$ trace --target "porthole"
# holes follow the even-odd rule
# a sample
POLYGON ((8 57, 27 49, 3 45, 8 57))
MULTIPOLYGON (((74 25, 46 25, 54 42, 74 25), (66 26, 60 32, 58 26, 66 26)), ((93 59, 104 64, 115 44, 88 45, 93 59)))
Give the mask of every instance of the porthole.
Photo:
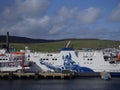
POLYGON ((57 59, 58 58, 54 59, 57 60, 57 59))

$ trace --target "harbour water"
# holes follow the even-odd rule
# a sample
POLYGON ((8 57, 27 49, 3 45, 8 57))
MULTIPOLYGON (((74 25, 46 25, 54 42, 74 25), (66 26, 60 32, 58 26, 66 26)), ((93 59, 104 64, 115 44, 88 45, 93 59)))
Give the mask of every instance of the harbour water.
POLYGON ((107 80, 109 81, 102 80, 99 78, 80 78, 80 79, 64 80, 0 80, 0 90, 120 90, 120 78, 112 78, 112 80, 107 80))

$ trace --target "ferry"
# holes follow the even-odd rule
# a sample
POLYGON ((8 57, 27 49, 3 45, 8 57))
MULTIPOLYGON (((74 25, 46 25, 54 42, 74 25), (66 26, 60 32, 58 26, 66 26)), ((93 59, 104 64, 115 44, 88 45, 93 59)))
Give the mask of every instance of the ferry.
POLYGON ((115 75, 120 75, 120 52, 118 49, 110 48, 102 50, 84 49, 79 50, 75 50, 72 48, 66 47, 61 49, 60 52, 39 52, 30 52, 32 51, 27 48, 29 47, 25 47, 25 50, 21 50, 18 52, 11 52, 9 53, 4 50, 6 49, 1 49, 0 52, 0 70, 1 72, 14 71, 16 72, 17 71, 23 70, 33 72, 58 72, 65 71, 65 70, 74 72, 79 73, 83 72, 84 73, 92 73, 101 72, 105 71, 115 75))

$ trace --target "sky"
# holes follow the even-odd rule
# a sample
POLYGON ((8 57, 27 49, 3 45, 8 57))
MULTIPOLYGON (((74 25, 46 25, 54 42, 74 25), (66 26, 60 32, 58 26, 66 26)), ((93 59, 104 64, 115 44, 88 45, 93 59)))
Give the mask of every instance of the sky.
POLYGON ((11 36, 18 36, 31 38, 40 39, 55 39, 53 40, 62 39, 67 39, 72 38, 76 39, 87 38, 104 39, 113 40, 119 40, 120 42, 120 0, 0 0, 0 35, 6 35, 6 32, 9 32, 11 36))

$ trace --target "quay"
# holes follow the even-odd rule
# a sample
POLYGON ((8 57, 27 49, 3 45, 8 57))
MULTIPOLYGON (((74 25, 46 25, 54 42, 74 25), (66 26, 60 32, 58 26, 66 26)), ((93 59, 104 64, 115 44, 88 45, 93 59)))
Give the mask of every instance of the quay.
POLYGON ((100 77, 101 76, 99 72, 95 73, 91 72, 84 72, 86 73, 82 72, 78 72, 80 73, 75 73, 75 77, 79 77, 77 78, 82 77, 100 77))
POLYGON ((43 72, 35 73, 26 73, 18 72, 14 72, 4 73, 0 72, 0 79, 73 79, 75 75, 72 73, 51 73, 53 72, 47 73, 49 72, 41 73, 43 72))
MULTIPOLYGON (((36 72, 38 73, 33 72, 29 73, 31 72, 27 73, 29 72, 25 73, 27 72, 5 72, 7 73, 0 72, 0 79, 37 79, 35 80, 40 79, 69 79, 80 78, 84 78, 89 77, 89 78, 93 77, 97 77, 102 79, 104 75, 105 76, 107 75, 102 73, 104 72, 98 73, 88 73, 90 72, 86 73, 81 72, 79 73, 71 73, 73 72, 62 73, 48 72, 36 72)), ((109 73, 107 74, 110 78, 111 80, 111 77, 117 77, 112 75, 112 74, 109 73)))

